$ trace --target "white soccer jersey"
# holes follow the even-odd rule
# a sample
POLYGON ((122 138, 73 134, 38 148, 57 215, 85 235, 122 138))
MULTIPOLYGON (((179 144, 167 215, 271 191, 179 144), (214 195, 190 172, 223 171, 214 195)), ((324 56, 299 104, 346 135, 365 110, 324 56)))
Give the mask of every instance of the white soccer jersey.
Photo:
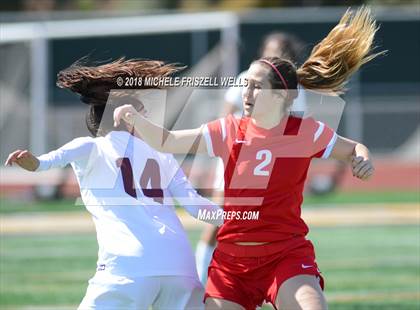
POLYGON ((98 260, 98 270, 106 270, 116 275, 135 277, 142 276, 177 275, 196 277, 195 263, 187 236, 176 214, 172 197, 178 197, 189 213, 196 217, 200 208, 214 211, 220 209, 216 205, 198 195, 189 183, 172 155, 157 152, 141 140, 124 131, 114 131, 103 137, 93 138, 89 137, 77 138, 57 150, 38 157, 40 161, 39 171, 57 167, 63 167, 70 163, 74 169, 80 188, 82 199, 87 209, 92 215, 96 228, 99 247, 98 260))

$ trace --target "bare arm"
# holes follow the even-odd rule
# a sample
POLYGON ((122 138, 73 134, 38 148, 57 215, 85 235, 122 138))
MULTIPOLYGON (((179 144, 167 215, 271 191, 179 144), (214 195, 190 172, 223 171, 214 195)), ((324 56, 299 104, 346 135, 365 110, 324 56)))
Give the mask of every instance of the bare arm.
POLYGON ((374 168, 370 157, 370 153, 367 147, 362 144, 346 138, 338 136, 337 140, 331 153, 332 158, 344 161, 350 163, 351 165, 353 175, 363 180, 367 180, 372 176, 374 172, 374 168))
POLYGON ((90 137, 80 137, 82 138, 77 138, 64 145, 58 149, 43 155, 36 157, 28 150, 18 150, 9 154, 5 164, 11 166, 15 164, 19 165, 22 168, 29 171, 42 171, 54 168, 62 168, 72 162, 81 162, 86 161, 93 152, 95 146, 94 139, 90 137))
POLYGON ((207 152, 207 148, 204 139, 202 139, 202 127, 194 129, 184 130, 170 131, 148 120, 142 116, 130 105, 125 105, 115 109, 114 114, 114 126, 118 126, 121 120, 125 121, 129 127, 134 127, 135 134, 145 141, 148 144, 158 151, 168 153, 183 154, 192 153, 190 154, 207 152))

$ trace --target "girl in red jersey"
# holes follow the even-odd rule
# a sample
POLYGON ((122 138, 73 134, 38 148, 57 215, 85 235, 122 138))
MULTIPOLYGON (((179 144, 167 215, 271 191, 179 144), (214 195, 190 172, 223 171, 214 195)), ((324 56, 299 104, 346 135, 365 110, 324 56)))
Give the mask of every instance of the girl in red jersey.
POLYGON ((225 167, 225 197, 224 210, 238 216, 226 218, 217 236, 218 244, 210 265, 205 297, 206 309, 254 309, 265 301, 272 303, 277 309, 323 309, 328 308, 323 293, 323 280, 317 267, 314 249, 311 242, 305 238, 308 228, 300 216, 304 184, 311 159, 332 157, 349 163, 354 176, 366 181, 374 172, 368 149, 362 144, 339 136, 328 126, 311 118, 300 118, 289 115, 288 110, 297 95, 298 83, 306 89, 334 93, 342 93, 347 79, 362 65, 379 55, 370 53, 377 28, 369 10, 363 7, 355 13, 347 11, 336 27, 313 50, 309 57, 298 70, 290 61, 279 58, 262 58, 253 62, 248 71, 248 85, 243 93, 244 116, 240 119, 231 116, 208 123, 196 129, 176 131, 168 131, 146 120, 129 105, 115 109, 114 118, 117 126, 121 119, 135 126, 136 131, 152 146, 160 151, 176 153, 199 152, 221 157, 225 167), (258 212, 258 220, 246 220, 249 211, 258 212))

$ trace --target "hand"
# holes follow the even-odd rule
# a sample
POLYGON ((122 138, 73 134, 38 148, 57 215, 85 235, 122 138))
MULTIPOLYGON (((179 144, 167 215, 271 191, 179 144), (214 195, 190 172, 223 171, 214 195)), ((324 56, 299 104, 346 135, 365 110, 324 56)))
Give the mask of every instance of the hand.
POLYGON ((15 163, 21 167, 29 171, 35 171, 39 166, 39 161, 32 153, 27 150, 17 150, 17 151, 10 153, 5 163, 6 167, 7 165, 12 166, 13 163, 15 163))
POLYGON ((119 107, 114 110, 113 119, 114 117, 114 127, 116 127, 120 125, 121 120, 125 121, 130 127, 134 125, 134 117, 139 114, 137 110, 131 105, 127 104, 119 107))
POLYGON ((373 165, 370 159, 366 159, 362 156, 352 156, 351 165, 352 167, 352 171, 353 175, 362 180, 367 180, 373 175, 374 169, 373 165))

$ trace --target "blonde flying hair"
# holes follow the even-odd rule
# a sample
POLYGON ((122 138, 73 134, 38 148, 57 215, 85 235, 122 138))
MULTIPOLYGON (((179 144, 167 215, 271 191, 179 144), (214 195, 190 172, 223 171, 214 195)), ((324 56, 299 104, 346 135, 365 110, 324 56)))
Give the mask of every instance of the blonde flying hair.
POLYGON ((369 8, 365 7, 361 7, 355 13, 348 9, 339 22, 322 41, 314 47, 308 59, 297 70, 293 63, 286 59, 275 57, 265 57, 256 61, 260 63, 265 63, 271 67, 269 74, 269 79, 273 89, 284 89, 288 90, 287 101, 290 102, 297 97, 297 89, 299 84, 305 88, 311 90, 337 94, 342 94, 345 90, 345 85, 351 75, 357 71, 362 65, 370 61, 376 57, 385 53, 387 51, 383 51, 376 53, 372 53, 375 34, 379 28, 372 16, 369 8))
POLYGON ((372 16, 369 8, 365 7, 361 7, 354 14, 349 8, 339 22, 321 42, 314 47, 309 57, 297 71, 298 80, 301 85, 307 89, 320 90, 324 90, 336 93, 343 93, 345 84, 349 77, 359 69, 364 64, 370 61, 379 55, 383 54, 387 51, 372 53, 375 34, 379 28, 372 16))

